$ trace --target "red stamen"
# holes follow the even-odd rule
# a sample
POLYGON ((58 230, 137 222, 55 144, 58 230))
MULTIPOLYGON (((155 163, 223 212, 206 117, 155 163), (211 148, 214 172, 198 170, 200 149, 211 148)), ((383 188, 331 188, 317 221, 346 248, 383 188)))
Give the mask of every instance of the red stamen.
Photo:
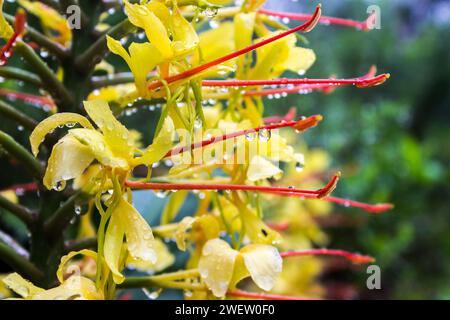
POLYGON ((164 157, 169 157, 199 148, 205 147, 209 145, 227 140, 252 133, 257 133, 262 130, 270 130, 283 128, 288 127, 292 127, 303 132, 309 128, 316 126, 318 122, 324 118, 319 115, 315 115, 307 118, 302 119, 298 121, 282 121, 278 123, 271 124, 256 128, 252 129, 243 130, 228 134, 212 138, 191 144, 190 149, 185 146, 177 147, 169 151, 164 157))
POLYGON ((266 300, 319 300, 321 299, 290 296, 279 295, 262 293, 250 292, 237 289, 229 291, 227 293, 228 296, 243 298, 255 299, 266 300))
POLYGON ((18 99, 36 106, 44 107, 55 108, 55 105, 52 99, 45 97, 28 94, 7 89, 1 89, 0 87, 0 96, 3 96, 8 98, 12 100, 18 99))
POLYGON ((348 251, 329 249, 306 249, 308 250, 289 251, 280 253, 281 257, 285 258, 297 256, 314 255, 318 255, 337 256, 345 258, 354 263, 361 264, 371 263, 375 261, 374 257, 364 255, 347 252, 348 251))
POLYGON ((384 203, 372 205, 353 200, 345 199, 334 197, 327 197, 325 200, 348 207, 355 207, 363 209, 368 212, 371 213, 377 214, 382 213, 391 209, 395 206, 393 205, 388 203, 384 203))
POLYGON ((294 188, 248 185, 226 184, 188 184, 166 183, 149 183, 130 181, 125 182, 126 186, 133 189, 148 190, 206 190, 217 191, 222 190, 245 191, 251 191, 276 194, 287 194, 299 196, 306 198, 314 198, 318 199, 323 198, 324 194, 329 194, 331 189, 335 187, 339 176, 335 175, 325 187, 318 190, 307 190, 294 188))
POLYGON ((203 86, 212 87, 235 87, 258 86, 281 85, 325 85, 330 86, 353 85, 364 88, 379 85, 385 82, 390 76, 390 74, 382 74, 375 77, 368 78, 364 76, 364 77, 349 79, 335 79, 331 78, 327 79, 314 79, 302 78, 296 79, 286 78, 282 78, 270 80, 204 80, 202 83, 203 86))
MULTIPOLYGON (((390 74, 383 74, 376 76, 377 67, 372 65, 367 74, 358 78, 350 79, 343 79, 339 80, 334 78, 324 79, 291 79, 292 81, 311 82, 292 87, 280 88, 256 91, 249 91, 244 93, 244 96, 260 96, 279 95, 293 93, 307 93, 314 90, 321 90, 328 93, 335 87, 345 85, 354 85, 361 88, 365 88, 382 84, 386 79, 390 78, 390 74)), ((280 81, 285 79, 275 79, 275 81, 280 81)))
POLYGON ((14 32, 10 39, 7 42, 0 50, 0 66, 6 64, 8 60, 12 53, 12 50, 18 38, 22 35, 25 30, 26 20, 26 14, 24 10, 20 8, 21 9, 18 9, 15 17, 14 32))
POLYGON ((289 229, 290 228, 290 224, 289 222, 275 223, 270 223, 270 222, 266 224, 272 229, 279 232, 285 231, 289 229))
POLYGON ((267 117, 263 119, 264 123, 268 124, 278 122, 288 121, 292 121, 295 118, 296 114, 297 111, 295 107, 293 107, 289 109, 288 113, 284 116, 275 116, 267 117))
MULTIPOLYGON (((357 29, 365 31, 369 30, 368 26, 368 22, 372 16, 369 16, 367 20, 363 21, 357 21, 349 19, 338 18, 325 16, 319 18, 319 23, 330 25, 338 25, 342 26, 353 27, 357 29)), ((291 20, 298 21, 304 21, 310 19, 311 16, 309 14, 295 13, 282 12, 265 9, 259 9, 257 13, 264 14, 270 16, 282 18, 287 18, 291 20)))
MULTIPOLYGON (((317 23, 320 17, 321 13, 321 7, 319 4, 316 8, 314 13, 307 22, 301 25, 286 31, 278 34, 274 36, 263 40, 259 42, 237 51, 214 60, 205 64, 192 68, 186 71, 173 76, 170 76, 164 79, 166 83, 171 84, 171 83, 191 77, 197 74, 210 68, 240 56, 263 46, 277 40, 299 31, 304 32, 309 32, 317 23)), ((159 80, 153 82, 149 84, 148 88, 151 90, 159 88, 164 84, 159 80)))

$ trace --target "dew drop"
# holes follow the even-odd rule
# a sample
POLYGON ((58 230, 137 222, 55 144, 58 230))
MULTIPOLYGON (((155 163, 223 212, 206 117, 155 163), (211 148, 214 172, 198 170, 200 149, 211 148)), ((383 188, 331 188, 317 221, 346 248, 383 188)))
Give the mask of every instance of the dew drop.
POLYGON ((271 138, 271 131, 267 129, 263 129, 259 131, 258 137, 261 142, 266 142, 270 140, 271 138))

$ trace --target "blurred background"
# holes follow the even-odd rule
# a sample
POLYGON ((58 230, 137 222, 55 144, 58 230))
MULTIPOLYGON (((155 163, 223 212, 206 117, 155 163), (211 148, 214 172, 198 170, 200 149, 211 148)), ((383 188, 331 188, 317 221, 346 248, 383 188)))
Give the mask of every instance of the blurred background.
MULTIPOLYGON (((379 73, 389 72, 392 76, 383 86, 367 89, 348 87, 339 88, 330 94, 317 92, 306 95, 291 95, 286 98, 266 100, 266 114, 284 114, 294 105, 300 115, 322 114, 326 119, 316 128, 307 132, 304 139, 310 147, 326 150, 332 160, 331 171, 341 170, 344 176, 334 194, 371 203, 390 202, 395 204, 395 209, 382 215, 369 215, 359 210, 334 207, 332 222, 322 226, 330 237, 328 247, 357 251, 375 256, 381 269, 381 290, 367 290, 365 268, 357 272, 338 267, 327 270, 319 279, 332 292, 331 297, 378 299, 450 299, 450 190, 449 186, 450 128, 450 1, 436 0, 388 0, 384 1, 322 0, 322 8, 325 15, 365 21, 369 5, 379 5, 381 16, 381 29, 364 32, 346 27, 318 25, 315 30, 307 35, 308 46, 316 52, 317 60, 306 76, 310 78, 325 78, 331 76, 349 78, 365 74, 372 65, 377 65, 379 73)), ((136 207, 155 223, 165 201, 148 194, 136 194, 136 207)), ((274 10, 305 13, 312 12, 318 1, 269 0, 266 7, 274 10)), ((0 190, 18 181, 27 182, 27 175, 3 157, 0 161, 0 190)), ((14 236, 25 238, 24 228, 7 213, 0 211, 0 229, 14 236)), ((154 112, 143 110, 145 114, 133 115, 124 120, 126 124, 149 131, 148 120, 157 116, 154 112)), ((18 128, 0 118, 0 128, 13 135, 18 141, 27 145, 27 136, 18 128)), ((46 112, 17 103, 18 107, 38 119, 44 119, 46 112)), ((20 199, 24 204, 36 202, 35 195, 28 194, 20 199)), ((182 211, 191 212, 196 200, 192 196, 182 211)), ((1 87, 15 89, 24 84, 6 81, 1 87)), ((165 296, 173 298, 182 296, 178 294, 165 296)), ((0 271, 8 271, 4 266, 0 265, 0 271)), ((186 260, 179 256, 179 263, 186 260)))
MULTIPOLYGON (((374 255, 382 272, 382 290, 369 290, 365 287, 367 274, 361 271, 358 290, 360 298, 412 298, 450 299, 450 190, 449 186, 450 130, 450 1, 434 0, 395 0, 383 1, 329 0, 321 2, 324 15, 361 20, 366 19, 369 5, 379 5, 381 16, 381 29, 362 32, 349 28, 319 25, 315 30, 307 35, 311 48, 316 52, 317 60, 306 76, 312 78, 323 78, 332 75, 339 77, 352 77, 365 74, 372 64, 378 66, 378 72, 391 72, 391 77, 384 85, 369 89, 339 88, 331 94, 315 93, 307 95, 293 95, 279 101, 273 100, 269 103, 268 112, 284 114, 290 106, 296 106, 300 114, 324 114, 325 120, 316 128, 308 132, 305 139, 309 146, 322 148, 330 154, 333 168, 342 170, 343 178, 334 194, 372 202, 393 202, 395 209, 383 215, 366 217, 360 212, 347 209, 342 213, 352 218, 355 223, 343 223, 326 231, 331 237, 330 247, 352 249, 374 255)), ((319 1, 274 1, 268 1, 267 8, 292 12, 311 12, 319 1)), ((350 298, 355 295, 354 286, 341 291, 350 298)))

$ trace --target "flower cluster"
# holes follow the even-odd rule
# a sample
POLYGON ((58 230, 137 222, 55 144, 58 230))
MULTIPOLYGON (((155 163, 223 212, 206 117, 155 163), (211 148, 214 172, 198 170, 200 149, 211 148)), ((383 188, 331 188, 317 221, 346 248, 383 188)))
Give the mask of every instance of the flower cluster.
MULTIPOLYGON (((215 298, 236 297, 270 299, 302 298, 279 295, 284 292, 277 283, 283 270, 283 260, 303 255, 331 255, 343 257, 354 263, 367 263, 374 260, 370 257, 338 250, 310 248, 311 243, 322 243, 324 236, 315 223, 311 212, 328 213, 331 203, 357 207, 371 213, 381 213, 391 208, 390 204, 368 204, 331 196, 341 176, 339 171, 325 183, 321 182, 326 165, 320 164, 320 153, 309 152, 295 142, 304 131, 314 128, 324 119, 320 114, 296 118, 296 108, 284 116, 264 117, 265 97, 284 97, 291 94, 330 90, 345 85, 366 88, 382 84, 390 74, 377 75, 375 66, 364 76, 346 79, 319 79, 299 78, 317 61, 314 51, 300 45, 301 35, 310 32, 319 23, 335 24, 367 30, 367 23, 321 16, 320 4, 312 14, 291 14, 263 9, 264 0, 248 0, 237 6, 227 6, 233 1, 219 0, 200 1, 164 0, 138 1, 124 0, 119 9, 127 15, 120 26, 107 27, 107 15, 117 12, 112 7, 100 17, 95 31, 106 27, 109 31, 85 52, 86 56, 102 47, 108 48, 110 54, 98 60, 87 74, 88 90, 74 90, 75 96, 85 93, 78 101, 64 87, 70 84, 67 58, 61 57, 58 86, 42 77, 38 82, 47 85, 48 96, 37 96, 6 90, 0 94, 41 106, 52 106, 46 110, 54 113, 33 127, 30 139, 32 154, 47 162, 41 181, 29 185, 27 190, 38 189, 52 193, 68 194, 82 204, 84 209, 77 205, 79 242, 93 238, 94 246, 88 242, 63 256, 57 272, 58 287, 47 290, 36 286, 15 273, 2 280, 24 299, 113 299, 118 288, 173 288, 185 290, 185 298, 215 298), (159 120, 155 123, 152 143, 143 149, 140 134, 127 128, 118 120, 119 116, 133 113, 144 107, 153 110, 160 109, 159 120), (158 196, 168 198, 159 225, 151 227, 133 205, 133 190, 154 190, 158 196), (175 262, 175 255, 163 240, 174 240, 178 251, 190 251, 185 270, 163 273, 175 262), (181 219, 177 218, 190 192, 197 196, 197 209, 181 219), (250 292, 238 289, 245 278, 251 278, 256 286, 264 291, 276 290, 277 294, 250 292), (131 72, 119 73, 108 61, 117 54, 131 72), (126 269, 136 269, 156 275, 129 278, 126 269), (303 22, 291 29, 277 17, 303 22), (295 184, 304 184, 313 188, 298 188, 295 184)), ((8 41, 1 51, 2 64, 6 64, 14 51, 25 55, 32 46, 21 39, 27 33, 24 10, 38 17, 53 46, 53 54, 68 52, 79 44, 57 10, 41 3, 22 0, 12 28, 7 18, 0 14, 1 37, 8 41)), ((57 213, 44 221, 43 230, 52 233, 68 219, 57 213)), ((92 62, 81 57, 74 64, 80 68, 92 62)))

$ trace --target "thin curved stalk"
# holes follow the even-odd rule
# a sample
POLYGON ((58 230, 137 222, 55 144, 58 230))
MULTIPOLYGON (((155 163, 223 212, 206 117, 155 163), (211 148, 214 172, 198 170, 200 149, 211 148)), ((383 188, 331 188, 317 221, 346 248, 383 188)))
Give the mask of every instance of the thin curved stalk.
POLYGON ((13 120, 25 128, 31 131, 37 126, 37 121, 29 117, 25 114, 19 111, 7 103, 3 101, 0 100, 0 113, 4 115, 4 116, 13 120))

